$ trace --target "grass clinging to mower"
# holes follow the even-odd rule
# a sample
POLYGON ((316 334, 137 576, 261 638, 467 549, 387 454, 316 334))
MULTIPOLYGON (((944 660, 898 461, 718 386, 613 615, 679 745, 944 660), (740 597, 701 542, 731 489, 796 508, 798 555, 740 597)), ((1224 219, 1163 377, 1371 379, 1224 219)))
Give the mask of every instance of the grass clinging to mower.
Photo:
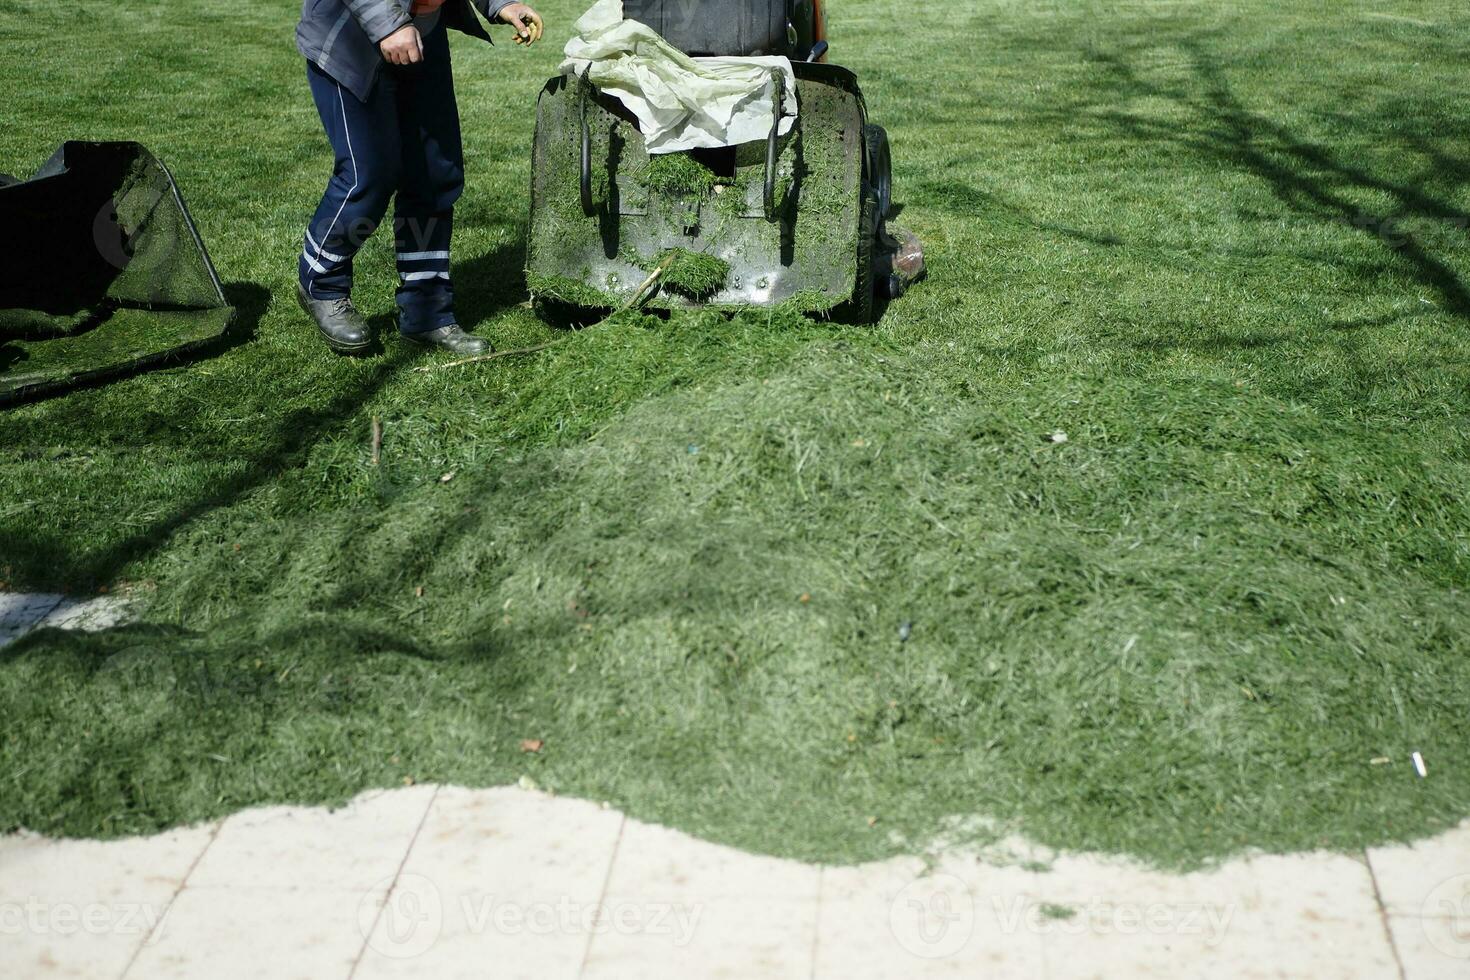
POLYGON ((725 285, 730 273, 730 264, 717 256, 694 252, 681 248, 666 249, 642 264, 648 270, 663 269, 659 282, 666 288, 696 299, 711 296, 725 285))
MULTIPOLYGON (((529 775, 542 785, 751 849, 836 862, 913 850, 954 825, 1189 865, 1246 849, 1349 848, 1436 831, 1470 813, 1470 598, 1470 406, 1466 9, 1450 2, 1409 2, 1393 22, 1370 6, 965 4, 922 59, 862 0, 833 22, 835 58, 858 71, 873 116, 891 131, 902 220, 926 240, 931 277, 869 329, 806 322, 775 312, 619 318, 530 358, 425 374, 402 346, 358 362, 328 356, 289 302, 293 255, 330 163, 288 37, 294 7, 234 7, 211 0, 138 8, 33 4, 13 56, 37 67, 0 139, 0 169, 23 173, 65 135, 144 139, 175 171, 252 337, 216 359, 0 414, 0 577, 16 588, 131 588, 144 602, 144 624, 84 637, 45 631, 0 652, 0 827, 90 835, 150 830, 271 800, 330 801, 407 778, 489 785, 529 775), (98 54, 62 69, 49 47, 64 33, 98 54), (170 40, 203 17, 213 26, 187 47, 170 40), (370 465, 372 417, 384 422, 382 462, 370 465), (252 70, 218 73, 227 50, 252 70)), ((455 42, 471 181, 457 220, 456 286, 464 322, 509 349, 553 336, 521 303, 529 106, 581 4, 551 0, 552 43, 523 52, 455 42)), ((359 262, 359 301, 386 325, 394 279, 390 244, 376 240, 359 262)))
POLYGON ((702 196, 713 192, 715 185, 719 182, 716 173, 684 151, 651 156, 646 165, 636 174, 636 179, 651 191, 674 195, 691 195, 702 196))

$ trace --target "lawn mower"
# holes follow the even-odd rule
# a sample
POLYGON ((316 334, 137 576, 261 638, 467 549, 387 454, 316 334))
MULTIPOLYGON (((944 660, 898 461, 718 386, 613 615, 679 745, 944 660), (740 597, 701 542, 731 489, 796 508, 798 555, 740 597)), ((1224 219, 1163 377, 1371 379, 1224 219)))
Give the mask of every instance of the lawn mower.
POLYGON ((818 0, 624 0, 624 17, 649 26, 680 51, 691 56, 785 56, 793 63, 797 103, 796 121, 782 133, 784 87, 773 83, 769 96, 778 102, 768 136, 742 143, 651 155, 635 118, 625 105, 582 78, 562 74, 546 83, 537 106, 527 268, 528 284, 539 311, 549 320, 564 320, 578 310, 616 308, 633 300, 656 267, 664 278, 646 305, 652 308, 783 306, 863 323, 874 320, 875 294, 887 278, 874 270, 884 222, 892 210, 890 151, 884 128, 869 122, 862 93, 853 72, 828 62, 823 13, 818 0))

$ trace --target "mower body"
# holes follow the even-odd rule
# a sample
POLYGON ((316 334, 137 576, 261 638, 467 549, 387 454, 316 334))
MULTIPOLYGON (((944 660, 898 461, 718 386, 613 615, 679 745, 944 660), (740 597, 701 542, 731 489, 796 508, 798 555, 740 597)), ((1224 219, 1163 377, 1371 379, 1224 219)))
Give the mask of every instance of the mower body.
MULTIPOLYGON (((852 305, 861 319, 871 311, 873 242, 880 219, 872 175, 872 132, 856 77, 843 67, 793 59, 798 101, 797 121, 788 133, 737 146, 687 151, 686 155, 713 174, 713 186, 679 190, 649 179, 651 160, 635 120, 619 102, 579 78, 560 76, 550 80, 539 96, 533 154, 528 283, 536 300, 592 308, 614 308, 631 299, 645 281, 656 257, 673 249, 719 258, 730 267, 722 285, 703 295, 662 288, 647 303, 651 308, 789 306, 814 314, 852 305)), ((668 22, 662 8, 686 11, 701 4, 626 0, 626 16, 634 17, 636 8, 685 51, 730 55, 811 53, 814 4, 788 0, 712 5, 713 14, 668 22), (805 9, 804 30, 791 26, 805 9)))
POLYGON ((673 46, 692 56, 788 56, 794 61, 822 60, 810 58, 813 45, 825 38, 825 25, 820 0, 645 0, 624 0, 624 17, 648 25, 673 46))

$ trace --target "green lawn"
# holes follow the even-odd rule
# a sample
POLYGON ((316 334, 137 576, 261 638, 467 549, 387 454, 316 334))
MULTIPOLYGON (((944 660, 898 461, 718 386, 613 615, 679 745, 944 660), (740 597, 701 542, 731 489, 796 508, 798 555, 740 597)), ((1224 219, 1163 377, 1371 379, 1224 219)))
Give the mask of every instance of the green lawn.
MULTIPOLYGON (((912 851, 956 821, 976 836, 1013 830, 1053 845, 1133 853, 1166 864, 1190 864, 1246 849, 1348 848, 1433 833, 1470 813, 1470 247, 1470 8, 1451 0, 1384 4, 979 2, 948 5, 895 30, 891 2, 833 0, 835 58, 860 73, 873 117, 891 130, 902 219, 926 240, 932 276, 870 329, 750 315, 634 319, 586 331, 539 355, 429 374, 396 342, 370 360, 331 357, 302 321, 289 294, 301 229, 330 166, 291 39, 295 2, 131 4, 0 0, 0 29, 11 73, 0 169, 26 173, 63 138, 140 138, 177 174, 250 338, 212 360, 0 413, 0 575, 11 587, 91 592, 132 583, 145 623, 85 638, 46 631, 0 652, 0 826, 83 836, 147 831, 268 801, 332 801, 403 780, 537 784, 753 850, 832 861, 912 851), (381 466, 369 465, 372 416, 386 426, 381 466)), ((533 100, 583 3, 549 0, 547 44, 532 51, 455 41, 471 181, 460 212, 456 275, 465 323, 507 348, 556 336, 524 307, 523 258, 533 100)), ((375 239, 361 264, 359 301, 386 323, 393 280, 389 242, 375 239)))

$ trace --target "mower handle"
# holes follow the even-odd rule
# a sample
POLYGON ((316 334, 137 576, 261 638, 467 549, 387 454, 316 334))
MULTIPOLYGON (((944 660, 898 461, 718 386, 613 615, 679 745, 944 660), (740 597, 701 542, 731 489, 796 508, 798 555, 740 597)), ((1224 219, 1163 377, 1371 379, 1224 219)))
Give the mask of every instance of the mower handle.
POLYGON ((780 126, 784 111, 785 83, 784 75, 778 70, 772 70, 771 75, 774 92, 773 98, 774 112, 773 121, 767 140, 763 203, 765 216, 769 222, 777 219, 776 180, 779 152, 780 126))
MULTIPOLYGON (((780 126, 784 111, 785 89, 784 75, 778 70, 773 70, 771 75, 773 87, 773 123, 767 138, 763 204, 766 218, 772 221, 777 219, 776 180, 779 156, 780 126)), ((585 74, 579 76, 580 156, 579 191, 581 207, 588 217, 596 215, 596 206, 592 195, 590 125, 588 119, 588 107, 591 85, 585 74)))
POLYGON ((590 96, 591 84, 585 72, 579 78, 580 102, 580 166, 579 183, 580 203, 585 214, 590 217, 596 215, 596 208, 592 193, 591 164, 591 142, 590 125, 588 119, 588 103, 590 96))

